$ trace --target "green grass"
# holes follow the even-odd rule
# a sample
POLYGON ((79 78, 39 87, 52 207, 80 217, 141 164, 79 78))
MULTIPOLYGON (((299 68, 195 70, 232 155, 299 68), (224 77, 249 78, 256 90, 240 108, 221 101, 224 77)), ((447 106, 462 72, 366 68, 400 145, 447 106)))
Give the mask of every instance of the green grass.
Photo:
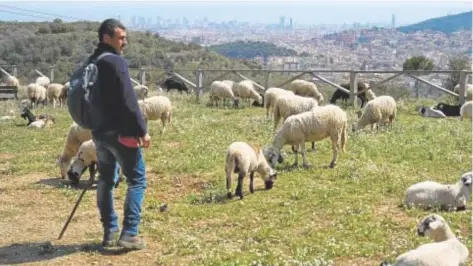
MULTIPOLYGON (((245 200, 225 200, 225 186, 224 159, 227 146, 236 140, 265 145, 272 141, 272 122, 265 119, 265 111, 261 108, 247 108, 238 110, 210 108, 194 103, 194 97, 171 95, 171 100, 174 106, 173 122, 164 135, 160 136, 161 122, 149 122, 153 145, 144 152, 148 173, 148 183, 143 212, 142 235, 159 244, 162 248, 154 251, 144 264, 153 263, 171 265, 193 264, 218 265, 342 265, 378 265, 384 259, 392 260, 400 254, 430 240, 416 236, 415 226, 422 217, 434 211, 399 208, 405 189, 412 184, 428 179, 446 183, 455 183, 461 174, 471 169, 472 139, 471 123, 454 119, 430 119, 419 117, 416 107, 433 101, 398 101, 398 115, 392 129, 381 129, 372 133, 368 127, 354 135, 350 130, 346 153, 340 155, 335 169, 328 169, 332 153, 329 139, 317 143, 317 152, 308 152, 308 160, 314 166, 308 170, 300 168, 291 172, 281 169, 294 161, 289 145, 285 147, 288 156, 284 164, 277 167, 280 173, 273 189, 265 192, 261 180, 257 180, 255 194, 249 194, 247 176, 244 185, 245 200), (160 213, 158 207, 164 202, 168 203, 169 212, 160 213)), ((31 130, 14 124, 27 124, 20 117, 13 123, 0 123, 0 179, 31 174, 40 174, 47 178, 59 176, 54 160, 61 151, 71 119, 65 109, 39 108, 34 113, 49 113, 56 116, 58 123, 49 129, 31 130)), ((471 210, 461 212, 439 212, 447 221, 454 232, 458 230, 464 244, 472 247, 471 210)), ((44 185, 29 184, 46 196, 64 203, 64 196, 72 204, 79 192, 65 188, 46 189, 44 185)), ((9 102, 0 104, 0 117, 16 106, 9 102)), ((350 129, 356 117, 354 108, 346 108, 349 118, 350 129)), ((123 199, 126 185, 122 184, 116 193, 117 197, 123 199)), ((83 223, 99 224, 99 220, 87 220, 83 223)), ((95 195, 84 200, 93 204, 95 195)), ((99 242, 101 234, 94 237, 99 242)))

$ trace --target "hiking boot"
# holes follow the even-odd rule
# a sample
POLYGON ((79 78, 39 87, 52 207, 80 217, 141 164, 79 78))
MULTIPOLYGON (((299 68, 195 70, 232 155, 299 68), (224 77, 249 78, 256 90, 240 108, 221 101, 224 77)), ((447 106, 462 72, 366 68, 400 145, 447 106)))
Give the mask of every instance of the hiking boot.
POLYGON ((103 247, 112 247, 114 244, 116 240, 118 233, 118 231, 112 231, 114 232, 106 231, 104 234, 102 244, 103 247))
POLYGON ((145 248, 145 245, 144 240, 140 239, 138 236, 134 236, 125 234, 122 234, 117 244, 121 247, 134 250, 140 250, 145 248))

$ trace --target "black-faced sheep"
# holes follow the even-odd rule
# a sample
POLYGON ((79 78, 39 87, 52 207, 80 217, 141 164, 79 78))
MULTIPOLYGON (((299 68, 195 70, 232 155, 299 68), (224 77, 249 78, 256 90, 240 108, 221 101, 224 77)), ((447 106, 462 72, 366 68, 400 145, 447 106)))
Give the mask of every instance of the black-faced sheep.
POLYGON ((441 103, 443 102, 439 103, 435 106, 434 105, 433 109, 441 111, 445 116, 450 117, 456 117, 460 116, 460 111, 461 105, 452 105, 445 103, 441 103))
MULTIPOLYGON (((376 97, 374 93, 370 90, 369 89, 370 92, 368 96, 366 93, 369 88, 369 85, 365 83, 361 82, 358 82, 357 85, 358 91, 364 91, 357 95, 358 99, 362 102, 360 108, 363 108, 368 101, 372 99, 369 98, 374 98, 376 97)), ((342 102, 346 103, 349 99, 350 95, 347 93, 338 89, 333 93, 333 94, 330 100, 331 105, 332 104, 336 104, 337 100, 341 99, 343 101, 342 102)), ((350 90, 350 84, 348 83, 343 83, 345 84, 340 84, 340 86, 348 90, 350 90)))

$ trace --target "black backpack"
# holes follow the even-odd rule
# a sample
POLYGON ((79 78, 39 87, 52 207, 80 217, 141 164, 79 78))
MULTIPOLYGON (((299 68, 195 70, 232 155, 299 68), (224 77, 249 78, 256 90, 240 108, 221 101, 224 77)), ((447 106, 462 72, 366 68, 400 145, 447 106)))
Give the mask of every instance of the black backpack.
POLYGON ((95 59, 82 65, 73 72, 70 78, 70 84, 67 95, 68 95, 67 100, 68 110, 72 118, 77 124, 83 128, 92 130, 97 128, 101 124, 102 116, 98 108, 96 93, 94 93, 97 86, 98 69, 96 63, 105 56, 114 54, 109 52, 104 52, 95 59))

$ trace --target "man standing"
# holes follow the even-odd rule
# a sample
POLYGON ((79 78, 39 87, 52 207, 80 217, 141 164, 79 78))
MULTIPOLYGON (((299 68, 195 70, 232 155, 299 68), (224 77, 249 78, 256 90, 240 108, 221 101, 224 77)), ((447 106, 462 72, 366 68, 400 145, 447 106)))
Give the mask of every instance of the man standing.
POLYGON ((96 59, 101 53, 108 52, 113 53, 102 57, 97 63, 98 75, 97 81, 99 90, 95 93, 100 112, 103 116, 103 123, 91 132, 96 146, 98 161, 99 180, 97 186, 97 203, 104 231, 102 246, 106 247, 113 246, 119 231, 118 220, 113 201, 114 177, 119 165, 127 179, 127 192, 125 200, 123 226, 117 245, 129 249, 143 249, 145 245, 144 241, 138 237, 138 226, 141 220, 142 205, 146 186, 146 176, 145 165, 141 147, 146 148, 150 146, 150 137, 147 132, 147 128, 139 108, 136 95, 131 84, 127 63, 121 55, 127 42, 125 28, 122 23, 114 19, 108 19, 102 22, 98 31, 99 45, 89 59, 96 59))

